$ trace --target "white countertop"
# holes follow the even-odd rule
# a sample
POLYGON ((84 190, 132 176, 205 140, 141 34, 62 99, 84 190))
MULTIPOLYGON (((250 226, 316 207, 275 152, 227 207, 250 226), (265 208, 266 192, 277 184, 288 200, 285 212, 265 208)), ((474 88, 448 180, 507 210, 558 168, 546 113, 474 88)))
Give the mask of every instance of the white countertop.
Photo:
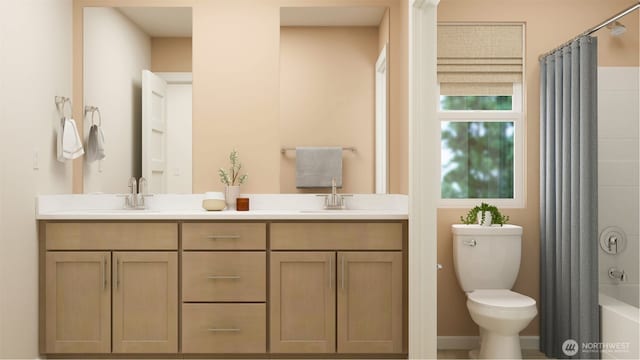
POLYGON ((263 194, 241 195, 250 198, 250 211, 206 211, 201 206, 204 194, 178 195, 157 195, 147 199, 147 210, 122 210, 124 199, 114 194, 104 194, 102 195, 43 195, 36 198, 36 219, 41 220, 404 220, 408 219, 408 200, 406 195, 383 195, 357 194, 346 199, 347 210, 322 210, 323 199, 312 194, 263 194))

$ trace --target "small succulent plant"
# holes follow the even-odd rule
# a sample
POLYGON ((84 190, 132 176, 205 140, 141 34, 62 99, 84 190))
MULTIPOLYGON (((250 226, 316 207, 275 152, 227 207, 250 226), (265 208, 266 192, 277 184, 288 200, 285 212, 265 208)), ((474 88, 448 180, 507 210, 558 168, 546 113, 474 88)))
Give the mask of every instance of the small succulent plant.
POLYGON ((219 176, 222 183, 228 186, 232 186, 244 184, 248 178, 248 174, 239 175, 242 165, 239 160, 238 150, 233 149, 229 156, 231 166, 227 169, 221 167, 218 171, 219 176))
POLYGON ((478 206, 476 206, 468 211, 465 217, 461 216, 460 218, 461 222, 468 225, 472 224, 476 224, 478 221, 478 213, 481 216, 480 223, 485 223, 485 215, 488 211, 491 215, 491 222, 494 224, 498 224, 501 226, 508 223, 509 217, 502 214, 497 207, 483 202, 478 206))

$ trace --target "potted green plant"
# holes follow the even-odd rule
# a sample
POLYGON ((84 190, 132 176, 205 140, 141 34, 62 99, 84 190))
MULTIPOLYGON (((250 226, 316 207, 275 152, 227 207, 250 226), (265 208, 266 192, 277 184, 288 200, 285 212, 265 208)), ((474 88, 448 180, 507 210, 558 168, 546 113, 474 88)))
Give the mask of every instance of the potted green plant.
POLYGON ((467 212, 466 217, 461 216, 460 218, 461 222, 468 225, 473 224, 479 224, 483 226, 490 226, 493 224, 498 224, 501 226, 508 223, 509 217, 502 214, 497 207, 483 202, 479 205, 474 207, 467 212))
POLYGON ((242 167, 237 150, 233 149, 229 156, 230 164, 231 165, 228 169, 220 168, 218 172, 221 181, 225 186, 225 199, 228 209, 236 209, 236 201, 240 193, 240 186, 246 182, 248 178, 247 174, 240 175, 240 171, 242 167))

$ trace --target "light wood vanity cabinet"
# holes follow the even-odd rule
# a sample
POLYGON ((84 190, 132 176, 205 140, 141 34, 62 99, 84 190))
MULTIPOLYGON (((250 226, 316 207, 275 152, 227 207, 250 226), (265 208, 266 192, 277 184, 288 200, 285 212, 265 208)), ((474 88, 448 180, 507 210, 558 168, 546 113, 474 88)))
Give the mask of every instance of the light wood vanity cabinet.
POLYGON ((272 352, 295 353, 360 353, 365 354, 405 352, 403 337, 405 324, 404 311, 406 300, 404 289, 403 246, 404 238, 403 223, 276 223, 271 225, 271 246, 279 251, 271 252, 270 291, 270 334, 272 352))
POLYGON ((336 346, 335 311, 336 307, 335 298, 335 252, 271 252, 270 275, 271 279, 270 318, 271 351, 277 353, 330 353, 335 352, 336 346))
POLYGON ((183 255, 182 253, 182 353, 220 353, 267 353, 266 292, 266 271, 267 257, 266 250, 267 224, 263 222, 186 222, 182 224, 183 255))
POLYGON ((113 327, 113 353, 177 353, 178 331, 178 281, 177 252, 149 252, 113 252, 113 305, 113 315, 112 319, 113 327))
POLYGON ((40 225, 41 291, 41 326, 40 346, 42 354, 87 354, 129 354, 143 356, 151 354, 175 354, 187 359, 209 355, 234 357, 323 356, 329 358, 352 354, 367 356, 407 357, 407 266, 406 261, 407 221, 147 221, 41 221, 40 225))
POLYGON ((402 352, 403 320, 403 295, 402 252, 339 252, 337 264, 339 268, 338 272, 337 309, 337 347, 339 353, 397 353, 402 352))
POLYGON ((41 224, 41 257, 45 263, 41 286, 44 290, 41 300, 41 353, 178 353, 178 258, 177 254, 178 232, 178 223, 128 223, 52 222, 41 224))
POLYGON ((107 353, 111 351, 111 304, 110 271, 111 257, 109 252, 47 252, 45 258, 46 287, 44 291, 45 305, 44 328, 44 335, 46 339, 45 352, 50 353, 107 353))

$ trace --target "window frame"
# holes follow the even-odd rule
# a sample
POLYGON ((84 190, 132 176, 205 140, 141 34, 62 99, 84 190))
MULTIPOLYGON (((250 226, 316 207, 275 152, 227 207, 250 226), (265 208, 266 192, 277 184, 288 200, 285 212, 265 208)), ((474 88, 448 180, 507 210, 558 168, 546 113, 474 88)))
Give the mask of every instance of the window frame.
MULTIPOLYGON (((439 143, 437 154, 440 165, 437 170, 438 178, 438 208, 466 208, 475 206, 482 202, 486 202, 499 207, 508 208, 524 208, 525 204, 524 194, 525 184, 524 172, 525 166, 524 146, 525 136, 525 130, 523 104, 524 100, 522 83, 513 83, 512 110, 442 110, 438 106, 437 119, 440 124, 444 121, 451 122, 514 122, 514 165, 513 169, 514 189, 513 198, 472 198, 456 199, 442 198, 442 143, 441 132, 438 133, 439 143)), ((440 87, 438 83, 438 105, 440 102, 440 87)))

